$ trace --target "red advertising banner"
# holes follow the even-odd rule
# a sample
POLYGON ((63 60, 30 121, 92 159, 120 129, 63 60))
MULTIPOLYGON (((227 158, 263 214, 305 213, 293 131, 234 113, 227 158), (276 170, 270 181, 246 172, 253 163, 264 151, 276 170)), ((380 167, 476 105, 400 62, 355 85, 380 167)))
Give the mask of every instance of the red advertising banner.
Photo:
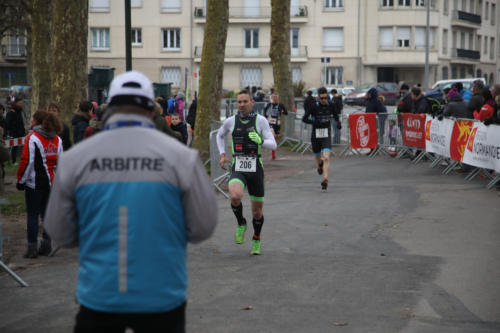
POLYGON ((350 114, 348 119, 350 131, 350 148, 354 149, 367 148, 373 149, 377 148, 377 128, 376 113, 356 113, 354 114, 350 114))
POLYGON ((473 121, 459 120, 461 121, 455 121, 452 132, 450 146, 450 156, 453 160, 461 162, 463 157, 464 153, 473 125, 473 121))
POLYGON ((425 149, 426 145, 425 139, 426 137, 426 114, 421 114, 403 113, 403 144, 408 147, 423 148, 425 149))

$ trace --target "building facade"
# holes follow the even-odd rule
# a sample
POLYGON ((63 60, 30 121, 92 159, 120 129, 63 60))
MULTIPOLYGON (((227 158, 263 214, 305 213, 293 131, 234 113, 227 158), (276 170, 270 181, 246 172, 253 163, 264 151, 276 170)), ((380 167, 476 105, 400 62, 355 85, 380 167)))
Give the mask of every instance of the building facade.
MULTIPOLYGON (((307 87, 357 85, 363 83, 404 81, 413 84, 423 83, 424 78, 427 10, 425 0, 291 0, 291 66, 294 83, 303 79, 307 87)), ((172 88, 196 90, 206 18, 206 0, 132 0, 133 52, 133 68, 144 72, 155 82, 172 82, 172 88)), ((431 0, 430 23, 429 84, 438 80, 465 77, 484 77, 489 84, 500 81, 500 44, 498 0, 431 0)), ((269 88, 273 85, 272 68, 269 56, 271 11, 270 0, 230 0, 228 33, 225 53, 224 88, 230 90, 250 86, 269 88)), ((89 30, 89 66, 112 66, 119 73, 125 70, 124 19, 124 2, 117 0, 90 0, 89 30)))
MULTIPOLYGON (((291 27, 290 31, 292 76, 294 82, 304 81, 306 87, 331 86, 356 86, 364 83, 405 81, 411 84, 424 83, 426 20, 426 0, 291 0, 291 27)), ((132 0, 132 63, 134 69, 144 72, 154 83, 172 83, 172 90, 197 90, 206 17, 206 0, 132 0)), ((489 84, 500 82, 500 19, 499 0, 431 0, 430 17, 429 83, 444 79, 471 77, 484 77, 489 84)), ((230 0, 228 33, 226 46, 223 88, 230 90, 251 86, 270 88, 273 84, 273 73, 269 56, 271 9, 270 0, 230 0)), ((115 75, 125 71, 125 48, 124 3, 120 0, 89 0, 88 72, 93 68, 114 68, 115 75)), ((2 41, 2 57, 0 61, 0 84, 5 87, 14 78, 26 77, 26 55, 25 40, 22 34, 13 33, 2 41)))
POLYGON ((1 41, 0 68, 0 87, 9 87, 13 85, 25 85, 27 81, 26 61, 27 61, 26 37, 24 32, 16 29, 8 32, 5 37, 1 41))

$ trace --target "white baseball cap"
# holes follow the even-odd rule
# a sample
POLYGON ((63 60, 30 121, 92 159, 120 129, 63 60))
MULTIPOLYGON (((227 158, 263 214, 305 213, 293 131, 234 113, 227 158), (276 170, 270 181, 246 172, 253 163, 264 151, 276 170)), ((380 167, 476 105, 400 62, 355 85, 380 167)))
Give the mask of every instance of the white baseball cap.
POLYGON ((110 85, 108 98, 107 102, 109 106, 134 105, 150 110, 154 109, 154 94, 152 82, 142 73, 135 71, 130 71, 119 75, 113 79, 110 85))

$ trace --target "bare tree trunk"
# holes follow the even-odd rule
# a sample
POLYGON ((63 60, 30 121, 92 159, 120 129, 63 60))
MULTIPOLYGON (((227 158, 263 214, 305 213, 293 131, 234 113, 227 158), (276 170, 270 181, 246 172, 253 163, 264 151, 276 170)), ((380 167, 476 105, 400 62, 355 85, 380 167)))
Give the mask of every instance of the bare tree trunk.
POLYGON ((54 25, 52 61, 52 99, 59 104, 61 111, 61 117, 63 121, 70 121, 73 113, 77 109, 78 103, 88 98, 87 51, 88 21, 88 0, 54 0, 53 6, 54 25))
POLYGON ((31 37, 32 43, 32 92, 32 113, 40 108, 45 108, 50 101, 51 93, 51 34, 52 8, 50 0, 33 0, 32 21, 32 33, 31 37))
POLYGON ((290 0, 271 0, 272 11, 271 20, 271 46, 269 54, 272 64, 273 70, 274 84, 280 97, 280 102, 284 104, 287 109, 293 112, 294 102, 290 60, 290 0))
POLYGON ((196 116, 196 121, 194 147, 199 150, 202 161, 209 157, 209 135, 211 128, 211 120, 220 120, 220 106, 222 93, 223 70, 229 15, 228 0, 207 0, 207 15, 201 62, 200 77, 200 88, 196 116))
POLYGON ((32 28, 30 25, 30 27, 26 29, 26 84, 32 86, 33 78, 33 58, 32 37, 32 28))

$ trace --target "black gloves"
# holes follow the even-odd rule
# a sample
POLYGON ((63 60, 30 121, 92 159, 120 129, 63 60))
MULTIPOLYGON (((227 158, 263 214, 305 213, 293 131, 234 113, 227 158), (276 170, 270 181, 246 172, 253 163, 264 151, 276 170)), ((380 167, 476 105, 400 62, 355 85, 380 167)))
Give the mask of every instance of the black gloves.
POLYGON ((438 118, 439 121, 442 121, 443 119, 443 115, 439 115, 438 118))
POLYGON ((493 118, 488 118, 482 123, 487 126, 493 123, 493 118))
POLYGON ((340 130, 342 129, 342 126, 340 122, 337 122, 337 129, 340 130))
POLYGON ((22 184, 18 182, 16 184, 16 189, 20 191, 24 191, 25 189, 25 184, 22 184))

